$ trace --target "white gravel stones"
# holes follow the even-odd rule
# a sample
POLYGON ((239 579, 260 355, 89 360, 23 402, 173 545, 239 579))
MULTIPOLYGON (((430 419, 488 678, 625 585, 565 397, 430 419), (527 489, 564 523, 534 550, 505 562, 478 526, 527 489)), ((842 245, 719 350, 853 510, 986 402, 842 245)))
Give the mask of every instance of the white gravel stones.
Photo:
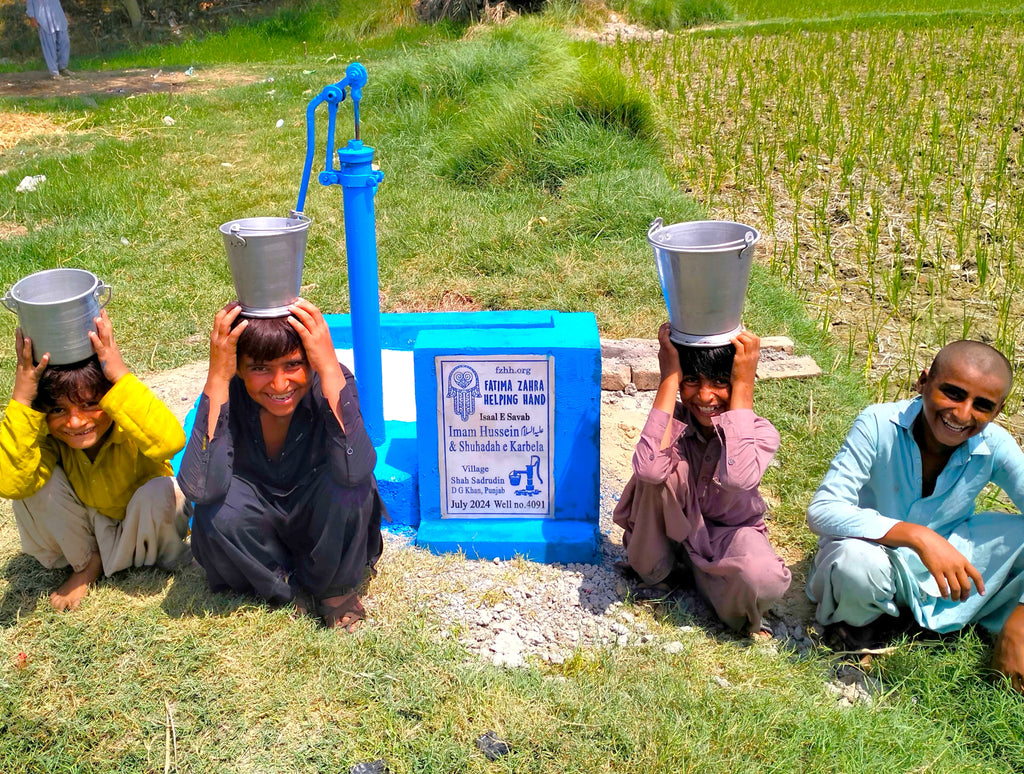
POLYGON ((851 664, 842 664, 835 669, 835 679, 825 685, 826 691, 835 697, 840 707, 850 707, 856 704, 873 705, 875 695, 881 694, 882 686, 878 679, 868 676, 863 670, 851 664))
POLYGON ((489 648, 492 655, 492 659, 496 665, 514 667, 522 666, 525 662, 523 657, 524 643, 520 637, 509 631, 500 631, 489 648))
MULTIPOLYGON (((646 622, 624 607, 625 599, 660 599, 664 592, 632 587, 611 567, 615 560, 624 558, 623 548, 609 537, 613 529, 611 514, 618 494, 602 491, 600 525, 602 540, 600 564, 543 565, 519 560, 471 560, 450 562, 441 574, 418 568, 402 579, 403 585, 429 607, 442 632, 451 632, 472 653, 503 667, 524 666, 530 659, 560 664, 578 648, 658 646, 658 638, 649 632, 646 622)), ((814 646, 799 621, 768 621, 776 637, 775 646, 803 655, 814 646)), ((726 631, 695 589, 675 593, 674 602, 712 631, 726 631)), ((409 537, 385 532, 387 550, 412 550, 409 537)), ((686 647, 681 641, 663 643, 666 653, 680 652, 686 647)), ((677 637, 698 630, 694 625, 676 626, 677 637)))
POLYGON ((403 583, 427 604, 443 629, 451 629, 470 651, 502 666, 521 666, 529 656, 548 662, 562 662, 577 647, 627 646, 633 643, 640 644, 640 634, 646 634, 646 625, 622 609, 622 596, 616 588, 620 579, 612 568, 588 564, 545 565, 514 561, 468 561, 449 566, 441 577, 430 579, 417 574, 403 579, 403 583))

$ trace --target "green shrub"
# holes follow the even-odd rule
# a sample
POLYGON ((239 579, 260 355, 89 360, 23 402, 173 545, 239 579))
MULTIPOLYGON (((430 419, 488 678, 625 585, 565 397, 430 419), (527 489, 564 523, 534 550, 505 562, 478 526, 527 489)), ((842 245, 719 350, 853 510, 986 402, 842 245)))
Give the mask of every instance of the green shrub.
POLYGON ((732 12, 721 0, 629 0, 624 10, 630 18, 643 24, 647 27, 672 31, 732 19, 732 12))

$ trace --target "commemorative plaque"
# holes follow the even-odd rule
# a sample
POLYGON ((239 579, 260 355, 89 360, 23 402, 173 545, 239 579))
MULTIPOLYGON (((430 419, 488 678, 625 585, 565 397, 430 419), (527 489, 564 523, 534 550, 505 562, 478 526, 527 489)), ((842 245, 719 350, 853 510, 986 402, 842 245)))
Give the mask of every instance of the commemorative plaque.
POLYGON ((436 356, 439 404, 438 421, 438 457, 442 517, 544 517, 553 515, 554 486, 552 481, 554 396, 554 357, 550 355, 507 355, 457 356, 436 356))

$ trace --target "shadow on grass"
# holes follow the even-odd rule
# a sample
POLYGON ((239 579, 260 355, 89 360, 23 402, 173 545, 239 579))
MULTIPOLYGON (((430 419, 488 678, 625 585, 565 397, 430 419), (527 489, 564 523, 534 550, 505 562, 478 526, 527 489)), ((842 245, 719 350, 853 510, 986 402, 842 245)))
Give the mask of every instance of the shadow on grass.
POLYGON ((68 570, 46 570, 33 558, 25 554, 18 554, 7 561, 0 574, 7 581, 7 586, 0 600, 0 627, 8 627, 17 623, 19 618, 36 610, 42 598, 43 604, 47 604, 43 595, 48 594, 59 586, 67 576, 68 570))
MULTIPOLYGON (((629 589, 626 596, 635 603, 647 606, 662 623, 676 628, 691 627, 701 628, 708 637, 720 642, 748 641, 747 636, 733 630, 721 621, 710 604, 698 589, 691 570, 678 564, 666 582, 667 588, 648 588, 639 583, 639 578, 627 578, 629 589)), ((806 577, 812 563, 812 558, 808 556, 789 566, 793 580, 784 598, 771 607, 766 617, 767 622, 780 619, 787 624, 796 622, 805 627, 813 624, 813 605, 805 599, 805 587, 806 577)))
POLYGON ((169 588, 161 606, 165 613, 172 618, 215 616, 229 616, 241 607, 251 607, 258 600, 240 595, 232 594, 213 593, 209 589, 204 571, 194 563, 174 573, 174 581, 169 588))

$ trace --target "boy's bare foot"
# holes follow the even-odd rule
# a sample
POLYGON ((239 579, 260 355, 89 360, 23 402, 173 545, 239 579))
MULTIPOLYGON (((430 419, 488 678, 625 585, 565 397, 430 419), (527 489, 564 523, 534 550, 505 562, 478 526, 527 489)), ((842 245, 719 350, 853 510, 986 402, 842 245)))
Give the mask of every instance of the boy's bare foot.
POLYGON ((995 641, 992 659, 992 667, 1010 679, 1011 686, 1016 692, 1024 693, 1024 605, 1018 605, 1008 619, 995 641))
POLYGON ((74 572, 59 588, 50 595, 50 603, 56 611, 61 612, 77 609, 84 597, 88 594, 89 586, 99 578, 102 572, 102 562, 99 553, 94 553, 90 558, 87 564, 82 570, 74 572))

